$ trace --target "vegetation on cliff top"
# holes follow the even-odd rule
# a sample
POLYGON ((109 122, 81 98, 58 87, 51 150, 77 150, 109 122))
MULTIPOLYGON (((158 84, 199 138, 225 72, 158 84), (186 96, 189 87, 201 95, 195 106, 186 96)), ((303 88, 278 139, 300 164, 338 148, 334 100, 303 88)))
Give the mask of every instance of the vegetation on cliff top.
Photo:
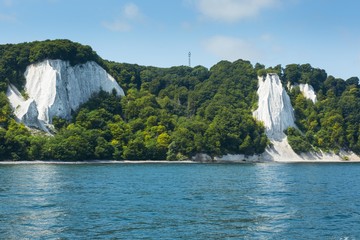
POLYGON ((0 45, 0 81, 1 83, 0 90, 4 90, 7 84, 11 83, 20 89, 22 89, 25 83, 24 73, 28 65, 42 61, 46 59, 59 59, 69 61, 72 66, 80 63, 84 63, 88 61, 94 61, 104 67, 103 60, 94 52, 90 46, 83 45, 67 40, 47 40, 45 41, 36 41, 28 43, 10 44, 0 45))
MULTIPOLYGON (((121 160, 161 159, 178 160, 188 158, 197 153, 207 153, 211 155, 234 154, 257 154, 263 152, 268 143, 262 123, 256 121, 251 115, 257 104, 257 72, 265 67, 259 63, 254 66, 249 62, 241 60, 233 62, 221 61, 210 69, 201 66, 191 67, 183 66, 167 68, 159 68, 104 61, 89 47, 66 40, 55 40, 29 43, 0 45, 0 159, 26 160, 41 159, 71 160, 112 159, 121 160), (58 132, 53 138, 42 134, 30 134, 29 130, 22 125, 15 122, 5 92, 8 84, 12 83, 21 88, 24 83, 23 73, 28 65, 48 58, 67 60, 73 65, 94 60, 107 70, 118 82, 125 92, 126 96, 121 98, 103 91, 96 95, 76 112, 71 123, 57 117, 52 121, 58 132)), ((359 105, 360 91, 357 77, 346 81, 328 76, 324 70, 312 68, 309 64, 301 65, 292 64, 283 68, 279 65, 269 70, 278 72, 284 83, 310 83, 317 92, 318 102, 315 104, 304 98, 296 86, 290 93, 300 131, 292 129, 288 131, 290 143, 297 152, 307 151, 311 148, 334 149, 345 148, 360 153, 359 105)))
MULTIPOLYGON (((309 64, 299 65, 292 64, 287 66, 284 71, 283 80, 292 84, 297 83, 308 83, 312 85, 316 92, 318 101, 314 104, 311 100, 306 99, 300 91, 298 87, 293 88, 290 94, 291 101, 295 111, 296 123, 302 134, 302 138, 308 143, 307 146, 313 145, 307 148, 302 147, 303 151, 310 150, 314 147, 317 149, 328 150, 335 150, 337 153, 340 149, 351 150, 360 155, 360 111, 360 90, 359 79, 355 77, 345 80, 328 76, 324 70, 316 69, 312 68, 309 64)), ((299 133, 289 135, 299 137, 299 133)), ((297 148, 293 144, 293 148, 297 148)))

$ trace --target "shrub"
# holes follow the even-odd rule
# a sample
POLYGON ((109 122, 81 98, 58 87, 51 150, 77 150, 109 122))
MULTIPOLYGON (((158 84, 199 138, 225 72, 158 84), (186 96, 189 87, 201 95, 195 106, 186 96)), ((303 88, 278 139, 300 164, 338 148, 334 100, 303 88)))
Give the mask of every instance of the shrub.
POLYGON ((285 132, 285 133, 288 137, 288 140, 289 144, 294 151, 298 154, 306 152, 312 151, 314 150, 312 146, 309 143, 305 136, 301 134, 301 132, 297 129, 293 127, 289 127, 285 132))

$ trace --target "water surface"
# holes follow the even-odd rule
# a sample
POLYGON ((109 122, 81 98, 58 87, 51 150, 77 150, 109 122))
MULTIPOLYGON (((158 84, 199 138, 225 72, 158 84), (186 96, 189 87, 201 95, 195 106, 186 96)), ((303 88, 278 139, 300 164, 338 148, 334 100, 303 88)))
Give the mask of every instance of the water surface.
POLYGON ((46 164, 24 165, 0 165, 0 239, 355 239, 360 238, 360 164, 339 164, 333 163, 323 164, 292 164, 263 163, 259 164, 114 164, 66 165, 46 164))

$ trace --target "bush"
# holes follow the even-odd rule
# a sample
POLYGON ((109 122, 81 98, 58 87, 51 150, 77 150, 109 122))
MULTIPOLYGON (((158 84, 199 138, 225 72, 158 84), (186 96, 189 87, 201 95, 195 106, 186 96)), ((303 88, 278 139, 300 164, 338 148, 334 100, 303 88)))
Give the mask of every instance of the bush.
POLYGON ((288 140, 289 144, 294 151, 295 152, 298 154, 299 154, 312 151, 314 150, 312 146, 309 143, 305 136, 301 134, 301 132, 297 129, 293 127, 289 127, 285 132, 285 133, 288 137, 288 140))
POLYGON ((260 69, 257 71, 257 75, 260 77, 263 77, 267 75, 267 73, 266 69, 260 69))

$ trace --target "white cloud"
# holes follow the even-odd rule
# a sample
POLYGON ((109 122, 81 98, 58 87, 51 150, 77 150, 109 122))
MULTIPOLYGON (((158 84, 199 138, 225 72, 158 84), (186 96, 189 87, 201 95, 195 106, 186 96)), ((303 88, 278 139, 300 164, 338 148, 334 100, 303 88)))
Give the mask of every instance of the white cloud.
POLYGON ((128 19, 131 20, 140 20, 142 19, 142 15, 137 5, 133 4, 134 3, 130 3, 126 5, 125 5, 123 9, 123 16, 128 19))
POLYGON ((217 56, 222 60, 226 60, 233 61, 240 59, 255 61, 261 56, 260 52, 252 43, 242 39, 238 38, 223 36, 214 36, 204 42, 205 49, 209 52, 217 56))
POLYGON ((233 22, 258 15, 261 10, 273 6, 279 2, 279 0, 193 0, 196 6, 204 18, 210 19, 218 21, 233 22))
POLYGON ((114 20, 110 22, 103 22, 103 26, 108 29, 112 31, 117 31, 124 32, 132 30, 133 28, 134 23, 142 21, 144 17, 137 5, 133 3, 127 3, 123 8, 119 17, 118 17, 114 20))
POLYGON ((117 32, 123 32, 130 31, 132 28, 132 26, 128 23, 126 21, 116 20, 112 22, 105 22, 103 23, 104 27, 112 31, 117 32))

